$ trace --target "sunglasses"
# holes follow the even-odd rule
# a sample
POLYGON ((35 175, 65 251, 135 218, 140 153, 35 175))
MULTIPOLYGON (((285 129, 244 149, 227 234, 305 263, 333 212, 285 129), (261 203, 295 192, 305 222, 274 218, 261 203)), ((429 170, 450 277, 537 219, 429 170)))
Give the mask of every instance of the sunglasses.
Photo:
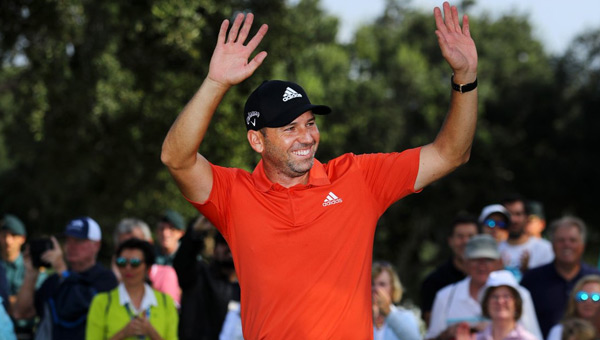
POLYGON ((590 300, 593 302, 600 302, 600 293, 596 292, 592 292, 580 291, 576 293, 576 300, 579 302, 590 300))
POLYGON ((116 265, 119 267, 123 268, 127 266, 127 264, 130 264, 132 268, 136 268, 138 267, 142 264, 142 260, 138 258, 133 258, 129 259, 122 257, 118 257, 116 260, 116 265))
POLYGON ((492 219, 487 219, 485 220, 484 220, 483 224, 488 227, 493 228, 497 227, 501 228, 505 228, 506 227, 506 223, 502 221, 496 221, 492 219))

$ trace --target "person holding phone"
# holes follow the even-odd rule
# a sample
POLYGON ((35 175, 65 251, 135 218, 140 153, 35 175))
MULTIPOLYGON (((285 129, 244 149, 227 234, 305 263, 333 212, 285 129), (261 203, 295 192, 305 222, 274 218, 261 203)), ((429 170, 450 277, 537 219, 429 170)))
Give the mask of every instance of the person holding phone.
POLYGON ((174 301, 170 296, 151 288, 148 282, 149 271, 155 260, 154 249, 149 242, 135 238, 131 238, 120 244, 116 252, 115 263, 118 269, 122 280, 118 287, 108 292, 101 293, 95 296, 90 307, 86 329, 86 340, 116 340, 137 337, 141 339, 162 340, 177 339, 178 314, 174 301))
POLYGON ((65 238, 64 251, 54 236, 50 238, 53 245, 52 249, 46 250, 41 256, 41 260, 50 264, 55 273, 47 278, 39 289, 35 290, 35 283, 39 274, 39 268, 34 267, 28 249, 24 255, 26 269, 24 283, 18 294, 14 312, 16 318, 30 318, 36 316, 40 317, 40 323, 37 328, 36 339, 85 339, 85 328, 89 306, 96 293, 110 290, 117 286, 117 280, 112 272, 97 262, 96 258, 100 248, 102 234, 99 224, 90 217, 82 217, 71 220, 67 225, 64 234, 65 238))

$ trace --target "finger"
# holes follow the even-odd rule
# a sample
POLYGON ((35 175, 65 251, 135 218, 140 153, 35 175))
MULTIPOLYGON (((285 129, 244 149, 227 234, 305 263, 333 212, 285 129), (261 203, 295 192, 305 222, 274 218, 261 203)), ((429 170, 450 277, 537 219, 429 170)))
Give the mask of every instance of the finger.
POLYGON ((443 20, 442 13, 439 7, 435 7, 434 10, 434 16, 436 24, 437 29, 441 31, 447 31, 447 29, 445 25, 443 20))
POLYGON ((253 38, 248 42, 247 47, 252 51, 255 49, 262 40, 266 34, 268 30, 268 25, 264 24, 263 24, 253 38))
POLYGON ((454 24, 452 18, 452 11, 450 6, 448 2, 444 2, 443 4, 444 14, 444 22, 446 27, 449 32, 453 32, 455 31, 454 24))
POLYGON ((460 33, 461 31, 460 22, 458 14, 458 10, 456 6, 452 6, 451 8, 452 16, 452 20, 454 28, 454 31, 460 33))
POLYGON ((227 31, 229 24, 229 20, 225 19, 222 23, 220 29, 217 42, 218 45, 224 44, 227 33, 227 31))
POLYGON ((57 240, 54 236, 51 236, 50 238, 53 245, 53 249, 60 249, 60 246, 57 240))
POLYGON ((254 72, 262 63, 266 57, 268 52, 262 51, 253 58, 248 65, 249 73, 250 74, 254 73, 254 72))
POLYGON ((239 13, 236 17, 229 33, 228 39, 227 42, 235 42, 237 37, 240 26, 243 21, 244 16, 243 13, 239 13))
POLYGON ((239 35, 236 41, 237 42, 244 43, 248 35, 252 25, 253 19, 254 17, 252 13, 248 13, 245 20, 239 35))
POLYGON ((463 15, 463 22, 462 31, 464 35, 470 38, 471 37, 470 32, 469 19, 467 15, 463 15))

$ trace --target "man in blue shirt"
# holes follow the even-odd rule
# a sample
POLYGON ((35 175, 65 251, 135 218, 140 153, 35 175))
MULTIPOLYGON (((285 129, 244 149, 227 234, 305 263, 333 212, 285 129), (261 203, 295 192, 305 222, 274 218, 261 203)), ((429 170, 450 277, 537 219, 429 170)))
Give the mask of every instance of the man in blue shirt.
POLYGON ((585 224, 581 219, 574 217, 564 217, 550 224, 550 237, 555 255, 554 261, 548 264, 528 270, 520 283, 530 291, 534 304, 539 324, 544 337, 547 337, 550 328, 560 321, 565 311, 570 293, 576 282, 582 277, 589 274, 600 274, 598 270, 588 265, 582 261, 585 246, 586 228, 585 224))

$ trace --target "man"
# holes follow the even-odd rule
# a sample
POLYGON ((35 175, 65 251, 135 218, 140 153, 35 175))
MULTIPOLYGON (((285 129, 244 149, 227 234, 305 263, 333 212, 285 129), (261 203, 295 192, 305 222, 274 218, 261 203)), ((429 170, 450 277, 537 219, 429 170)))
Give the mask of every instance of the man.
MULTIPOLYGON (((171 266, 157 264, 153 264, 150 269, 148 275, 154 289, 167 294, 171 296, 178 307, 180 303, 181 292, 176 272, 171 266)), ((153 241, 150 229, 144 221, 136 218, 126 218, 119 221, 114 232, 114 240, 115 248, 121 243, 131 238, 135 238, 146 241, 153 245, 153 241)), ((112 270, 119 281, 121 280, 119 271, 114 261, 112 263, 112 270)))
POLYGON ((214 245, 212 257, 208 262, 204 259, 197 260, 197 255, 203 250, 206 241, 205 236, 210 229, 214 230, 214 227, 202 214, 183 237, 173 265, 179 278, 182 294, 181 314, 179 328, 179 339, 184 340, 192 339, 205 340, 218 340, 230 306, 239 308, 240 294, 240 288, 235 270, 231 251, 227 243, 221 234, 217 233, 214 238, 214 245))
POLYGON ((551 224, 549 228, 550 238, 555 256, 554 261, 526 272, 521 283, 525 287, 531 292, 537 315, 544 338, 546 338, 551 327, 560 321, 566 308, 570 292, 575 283, 582 277, 589 274, 600 274, 598 270, 588 265, 581 260, 585 249, 586 231, 585 223, 581 219, 574 217, 564 217, 551 224))
POLYGON ((173 210, 166 210, 163 216, 159 222, 156 229, 157 243, 156 263, 158 264, 172 266, 174 257, 179 246, 179 241, 185 232, 185 223, 183 217, 177 212, 173 210))
POLYGON ((511 221, 508 228, 509 235, 506 241, 499 243, 499 247, 505 268, 513 273, 518 281, 520 281, 524 272, 528 270, 548 263, 552 261, 554 257, 551 244, 547 240, 531 237, 525 231, 528 215, 525 201, 519 194, 506 197, 501 204, 510 212, 511 221))
MULTIPOLYGON (((24 224, 16 215, 6 214, 0 223, 0 251, 1 256, 0 261, 0 265, 6 273, 6 278, 8 285, 8 297, 5 301, 7 311, 12 312, 12 305, 16 302, 17 294, 23 283, 26 270, 21 250, 23 245, 27 239, 27 232, 24 224)), ((20 338, 29 338, 33 336, 33 330, 35 323, 35 319, 20 319, 15 321, 15 331, 20 338)), ((42 271, 38 276, 36 287, 39 287, 47 277, 46 271, 42 271)))
POLYGON ((41 257, 43 261, 50 263, 55 272, 35 292, 35 284, 39 270, 33 266, 27 250, 25 257, 26 272, 23 285, 18 294, 15 306, 15 316, 22 318, 32 317, 36 315, 40 317, 40 322, 36 334, 36 339, 84 339, 87 314, 91 301, 96 293, 111 290, 117 286, 117 281, 113 273, 96 262, 96 257, 100 248, 101 232, 99 225, 92 219, 88 217, 81 217, 68 222, 64 234, 66 238, 64 247, 65 255, 64 260, 62 250, 56 238, 52 237, 53 248, 44 252, 41 257))
MULTIPOLYGON (((479 301, 481 290, 485 285, 491 272, 500 269, 500 254, 497 248, 497 244, 493 237, 485 234, 481 234, 472 237, 468 242, 465 249, 466 266, 468 276, 459 282, 446 286, 437 293, 434 300, 429 327, 424 339, 453 339, 456 335, 456 327, 463 322, 469 323, 473 329, 482 330, 487 326, 487 322, 482 318, 481 306, 479 301)), ((534 334, 541 335, 529 293, 524 288, 520 292, 523 297, 523 313, 520 321, 525 328, 534 334)))
POLYGON ((267 25, 262 25, 254 37, 244 46, 253 18, 252 14, 237 16, 228 34, 229 20, 223 21, 207 76, 200 88, 175 121, 164 142, 161 157, 185 197, 218 228, 230 245, 241 288, 241 315, 246 339, 309 339, 314 338, 363 339, 372 337, 371 292, 370 279, 374 233, 377 220, 392 203, 446 175, 468 160, 476 123, 477 107, 476 75, 477 55, 466 15, 461 29, 457 9, 446 2, 444 6, 445 22, 439 7, 434 10, 438 40, 442 53, 454 72, 451 105, 443 126, 433 144, 399 153, 363 155, 345 154, 323 165, 314 158, 320 138, 314 115, 330 113, 329 107, 311 104, 303 89, 290 81, 266 81, 247 99, 244 118, 250 147, 262 156, 253 173, 214 165, 197 152, 216 108, 230 87, 250 77, 267 55, 263 50, 248 62, 249 57, 267 32, 267 25))
POLYGON ((532 237, 538 238, 542 238, 542 233, 546 227, 546 221, 545 217, 544 210, 542 203, 537 201, 529 201, 527 209, 528 213, 528 218, 526 228, 526 233, 532 237))
POLYGON ((508 233, 507 229, 511 220, 510 213, 501 204, 491 204, 493 205, 488 205, 483 208, 478 219, 479 224, 481 227, 481 233, 492 235, 499 244, 508 238, 508 233))
POLYGON ((421 299, 421 304, 420 306, 424 321, 429 325, 431 310, 436 293, 442 288, 448 285, 459 281, 465 278, 466 274, 466 264, 464 256, 465 247, 470 238, 477 234, 478 229, 477 222, 472 216, 461 215, 456 217, 452 222, 451 227, 451 233, 447 240, 449 246, 452 252, 452 256, 448 260, 438 267, 426 277, 422 284, 420 293, 421 299))

